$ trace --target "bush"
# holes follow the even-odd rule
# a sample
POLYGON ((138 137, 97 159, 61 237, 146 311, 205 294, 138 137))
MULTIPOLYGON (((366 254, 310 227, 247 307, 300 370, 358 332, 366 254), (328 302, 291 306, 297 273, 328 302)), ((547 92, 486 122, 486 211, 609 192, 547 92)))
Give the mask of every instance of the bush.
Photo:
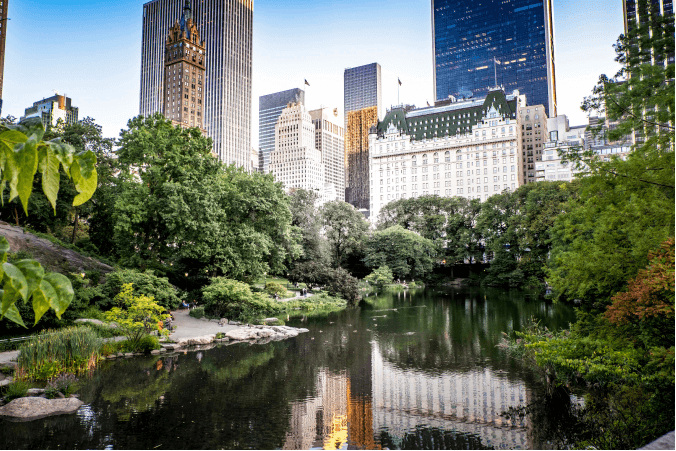
POLYGON ((203 300, 205 304, 204 310, 207 315, 220 318, 225 317, 236 320, 247 320, 264 315, 273 314, 280 311, 277 303, 271 301, 267 295, 259 293, 253 293, 247 284, 230 279, 219 277, 213 279, 209 285, 203 289, 203 300))
POLYGON ((28 383, 24 381, 18 380, 6 386, 4 392, 6 401, 10 401, 14 399, 21 398, 27 396, 27 392, 30 387, 28 383))
POLYGON ((383 266, 373 271, 370 275, 365 278, 368 282, 377 287, 381 288, 385 285, 391 283, 393 279, 393 275, 391 269, 387 266, 383 266))
POLYGON ((88 327, 83 326, 79 327, 72 327, 56 331, 44 331, 32 337, 19 347, 18 372, 32 378, 40 380, 49 379, 65 372, 80 373, 91 369, 95 366, 102 343, 95 331, 88 327))
POLYGON ((278 295, 282 297, 286 296, 287 292, 286 288, 284 287, 280 284, 276 282, 267 282, 265 286, 265 291, 270 294, 273 295, 278 295))
POLYGON ((147 335, 141 339, 136 348, 133 352, 140 352, 149 353, 153 350, 157 350, 161 348, 159 340, 157 336, 151 335, 147 335))
POLYGON ((349 302, 354 303, 360 299, 360 294, 358 280, 352 276, 343 268, 338 268, 331 271, 329 280, 325 287, 331 295, 337 295, 343 298, 349 302))
POLYGON ((72 388, 78 381, 74 374, 68 373, 64 373, 48 382, 47 386, 45 388, 45 394, 47 398, 52 399, 57 397, 58 393, 68 396, 72 393, 72 388))
POLYGON ((142 272, 130 269, 119 269, 106 276, 105 282, 101 288, 102 299, 97 301, 97 306, 103 310, 107 310, 113 306, 115 297, 122 291, 124 285, 129 284, 133 284, 135 294, 154 298, 155 302, 166 309, 173 310, 178 308, 180 301, 176 288, 170 284, 167 278, 159 277, 155 276, 153 271, 148 271, 142 272))
POLYGON ((189 315, 190 316, 194 318, 199 319, 203 318, 205 315, 205 308, 203 307, 198 307, 190 310, 189 315))
POLYGON ((107 321, 115 322, 131 344, 132 348, 138 346, 141 340, 155 330, 161 333, 163 320, 168 316, 162 313, 165 310, 155 302, 153 298, 144 295, 134 296, 132 284, 125 284, 120 293, 116 296, 115 301, 122 307, 115 307, 105 314, 107 321))

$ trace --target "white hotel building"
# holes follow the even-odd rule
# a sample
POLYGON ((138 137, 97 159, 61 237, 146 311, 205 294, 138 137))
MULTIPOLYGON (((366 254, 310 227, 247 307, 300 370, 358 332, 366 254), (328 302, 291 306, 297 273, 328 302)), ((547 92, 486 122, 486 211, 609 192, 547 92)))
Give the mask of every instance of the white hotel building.
POLYGON ((276 181, 281 182, 287 190, 296 189, 303 189, 320 193, 322 203, 336 198, 335 189, 325 186, 325 166, 322 160, 322 154, 315 146, 315 126, 310 115, 301 103, 290 103, 288 107, 283 110, 275 126, 275 148, 270 154, 269 172, 273 173, 276 181), (331 195, 334 198, 328 199, 331 195))
POLYGON ((424 195, 455 196, 484 200, 505 190, 514 190, 523 183, 523 164, 521 148, 521 127, 518 110, 526 105, 526 98, 517 91, 508 96, 500 89, 490 91, 486 98, 457 101, 453 99, 437 103, 434 107, 415 109, 408 107, 396 107, 389 110, 383 121, 371 129, 369 136, 369 156, 371 192, 371 217, 373 222, 377 221, 380 210, 391 201, 424 195))

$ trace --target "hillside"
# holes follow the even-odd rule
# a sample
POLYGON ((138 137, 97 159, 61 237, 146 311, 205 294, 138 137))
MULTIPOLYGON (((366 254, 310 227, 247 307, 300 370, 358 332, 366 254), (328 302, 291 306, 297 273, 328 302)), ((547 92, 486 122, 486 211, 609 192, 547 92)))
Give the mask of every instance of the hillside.
POLYGON ((33 258, 41 263, 47 270, 60 273, 89 271, 97 270, 103 273, 107 273, 113 271, 112 267, 97 260, 74 251, 54 244, 46 239, 40 238, 28 232, 25 232, 22 228, 13 226, 5 222, 0 221, 0 236, 6 237, 10 245, 10 253, 15 253, 19 251, 24 251, 30 254, 33 258))

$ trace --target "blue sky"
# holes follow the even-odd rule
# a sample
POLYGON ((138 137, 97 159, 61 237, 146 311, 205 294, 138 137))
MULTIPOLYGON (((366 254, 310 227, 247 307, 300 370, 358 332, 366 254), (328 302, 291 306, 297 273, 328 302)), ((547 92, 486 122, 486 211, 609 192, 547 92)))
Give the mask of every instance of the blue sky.
MULTIPOLYGON (((433 100, 431 22, 431 0, 390 0, 292 1, 256 0, 254 8, 252 143, 257 148, 258 96, 303 85, 304 78, 312 85, 306 91, 306 102, 311 109, 322 105, 341 110, 337 122, 342 125, 343 73, 345 68, 376 62, 382 65, 383 103, 386 108, 397 103, 397 76, 402 80, 400 102, 424 106, 433 100)), ((79 108, 81 117, 90 116, 103 126, 105 136, 117 137, 129 118, 138 114, 140 77, 142 1, 122 0, 92 1, 54 0, 10 0, 2 114, 18 116, 35 101, 52 95, 52 90, 68 95, 79 108)), ((584 96, 588 95, 601 73, 614 74, 618 68, 612 46, 623 29, 622 0, 554 0, 555 55, 559 114, 568 114, 572 125, 586 122, 585 114, 578 108, 584 96)))

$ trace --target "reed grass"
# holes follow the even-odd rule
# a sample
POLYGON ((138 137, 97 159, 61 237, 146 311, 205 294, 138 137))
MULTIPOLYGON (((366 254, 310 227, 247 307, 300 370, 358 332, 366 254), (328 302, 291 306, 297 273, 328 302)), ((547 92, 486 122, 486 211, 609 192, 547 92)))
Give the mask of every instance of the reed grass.
POLYGON ((18 373, 32 379, 50 379, 64 372, 69 372, 77 374, 93 369, 99 359, 99 351, 102 345, 102 341, 94 330, 88 327, 78 326, 55 331, 49 330, 37 334, 22 344, 19 348, 20 352, 18 360, 18 373))

